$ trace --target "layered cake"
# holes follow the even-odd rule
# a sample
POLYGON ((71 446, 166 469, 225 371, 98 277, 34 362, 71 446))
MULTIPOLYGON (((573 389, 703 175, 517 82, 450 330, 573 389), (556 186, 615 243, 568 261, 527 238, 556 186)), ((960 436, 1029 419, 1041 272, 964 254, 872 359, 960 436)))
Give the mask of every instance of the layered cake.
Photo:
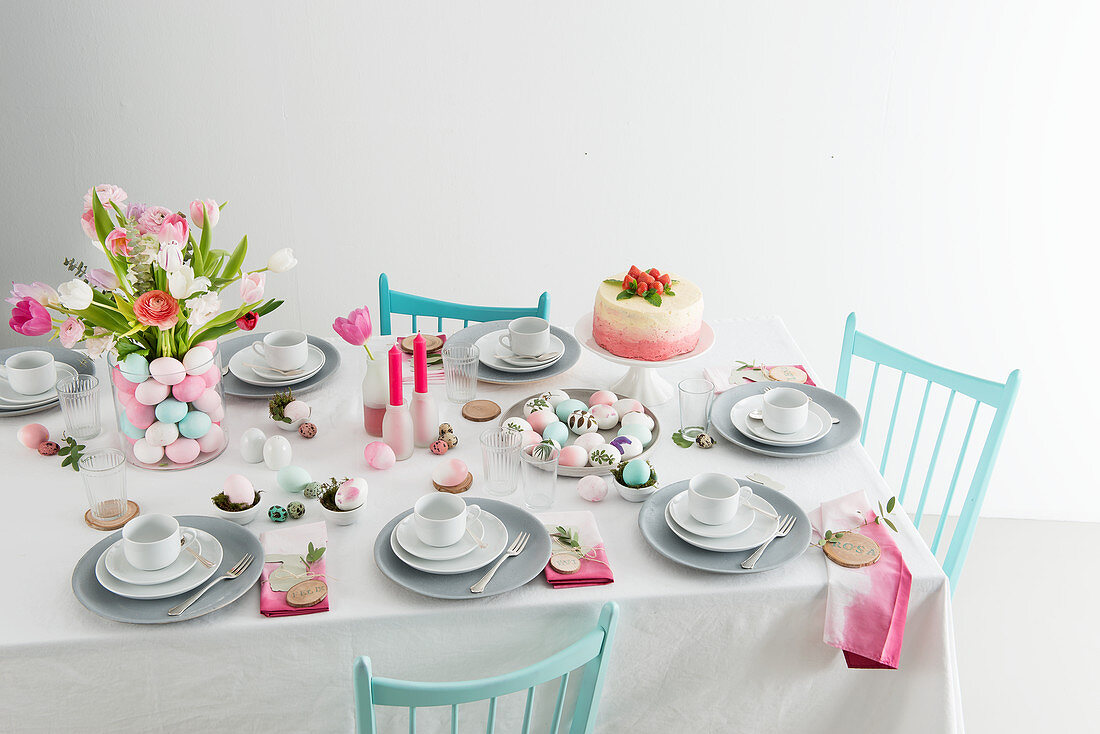
POLYGON ((593 336, 599 346, 617 356, 648 361, 660 361, 694 350, 698 342, 702 323, 703 301, 700 289, 692 282, 660 273, 655 267, 645 272, 633 265, 628 272, 603 282, 597 291, 593 317, 593 336))

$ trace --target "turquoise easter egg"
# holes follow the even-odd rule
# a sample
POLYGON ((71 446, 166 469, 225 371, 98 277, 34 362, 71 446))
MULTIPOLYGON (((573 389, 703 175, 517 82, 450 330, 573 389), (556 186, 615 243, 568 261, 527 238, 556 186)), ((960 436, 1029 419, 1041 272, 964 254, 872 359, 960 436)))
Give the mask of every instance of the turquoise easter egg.
POLYGON ((544 439, 554 439, 560 445, 565 445, 568 440, 570 435, 568 427, 559 420, 546 426, 542 434, 544 439))
POLYGON ((156 406, 155 413, 157 420, 166 423, 177 423, 185 417, 188 411, 187 404, 179 401, 173 398, 167 398, 156 406))
POLYGON ((623 483, 632 487, 638 487, 649 481, 651 475, 651 471, 650 467, 646 461, 642 459, 635 459, 628 462, 623 469, 622 474, 623 483))
POLYGON ((277 474, 277 484, 284 490, 290 492, 302 492, 306 485, 310 483, 312 479, 308 472, 303 468, 293 465, 289 465, 280 469, 277 474))
POLYGON ((212 420, 206 413, 194 410, 189 412, 178 422, 178 427, 180 434, 187 438, 196 439, 200 438, 206 435, 212 424, 212 420))
POLYGON ((555 412, 560 421, 566 421, 569 415, 575 411, 579 410, 588 411, 588 405, 580 400, 574 399, 570 399, 562 401, 555 406, 555 412))
POLYGON ((289 516, 288 510, 281 506, 276 505, 271 507, 268 514, 270 519, 275 522, 283 522, 287 520, 289 516))
POLYGON ((149 364, 148 360, 142 355, 134 353, 127 356, 118 364, 119 369, 123 376, 132 383, 139 384, 148 379, 150 375, 149 364))
POLYGON ((127 436, 135 440, 143 438, 146 430, 140 429, 133 425, 131 421, 124 414, 120 417, 119 422, 121 431, 127 436))
POLYGON ((620 428, 617 434, 619 436, 632 436, 638 439, 644 447, 648 445, 652 440, 652 435, 651 431, 641 424, 629 424, 620 428))

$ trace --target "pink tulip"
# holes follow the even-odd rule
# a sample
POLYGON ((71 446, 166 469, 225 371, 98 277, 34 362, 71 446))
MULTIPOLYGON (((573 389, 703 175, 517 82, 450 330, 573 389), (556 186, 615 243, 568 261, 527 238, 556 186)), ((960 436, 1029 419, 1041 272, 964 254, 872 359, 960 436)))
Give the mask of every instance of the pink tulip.
POLYGON ((120 283, 117 276, 111 271, 101 268, 97 268, 87 272, 87 280, 92 285, 107 291, 112 291, 120 287, 120 283))
POLYGON ((240 286, 240 294, 243 303, 247 304, 257 302, 263 298, 265 286, 265 279, 266 277, 264 273, 248 273, 242 278, 240 286))
POLYGON ((181 246, 187 243, 189 229, 186 220, 180 214, 176 213, 165 218, 157 235, 159 242, 164 243, 174 241, 180 244, 181 246))
POLYGON ((190 215, 195 227, 202 228, 204 225, 204 221, 209 217, 210 227, 213 228, 217 225, 220 217, 220 210, 216 202, 210 198, 206 200, 195 200, 190 203, 190 215))
POLYGON ((69 316, 63 324, 59 328, 59 335, 60 341, 65 348, 72 349, 83 337, 85 329, 84 323, 79 319, 74 316, 69 316))
POLYGON ((12 310, 9 326, 17 332, 26 336, 40 336, 50 332, 52 328, 52 321, 48 311, 33 298, 27 297, 19 301, 12 310))
POLYGON ((369 308, 365 306, 352 311, 347 318, 337 317, 333 325, 334 330, 348 343, 357 346, 362 346, 370 353, 367 343, 372 334, 372 326, 369 308))
POLYGON ((16 305, 24 298, 28 297, 33 299, 41 305, 54 304, 59 303, 59 295, 53 287, 41 282, 35 282, 31 285, 16 283, 13 282, 11 296, 6 299, 9 304, 16 305))
POLYGON ((129 257, 132 253, 132 250, 127 232, 121 229, 116 228, 106 237, 106 247, 113 254, 117 256, 129 257))

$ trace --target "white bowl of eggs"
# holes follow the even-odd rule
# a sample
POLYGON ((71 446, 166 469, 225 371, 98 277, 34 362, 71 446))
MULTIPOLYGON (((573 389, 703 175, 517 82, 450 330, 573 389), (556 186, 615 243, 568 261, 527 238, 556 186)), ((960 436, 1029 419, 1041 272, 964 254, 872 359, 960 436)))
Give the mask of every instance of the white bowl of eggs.
POLYGON ((358 521, 362 514, 362 510, 368 490, 367 481, 362 478, 357 477, 346 480, 334 490, 327 491, 321 496, 320 501, 321 510, 326 519, 336 525, 349 525, 358 521))
POLYGON ((655 471, 650 463, 644 459, 635 459, 618 466, 612 471, 612 478, 619 495, 624 499, 631 502, 641 502, 656 492, 660 488, 655 471))
POLYGON ((223 483, 221 493, 212 498, 214 512, 219 517, 243 525, 251 523, 256 517, 260 509, 260 492, 256 491, 251 481, 246 477, 240 474, 230 474, 223 483), (243 509, 225 509, 229 507, 243 507, 243 509))

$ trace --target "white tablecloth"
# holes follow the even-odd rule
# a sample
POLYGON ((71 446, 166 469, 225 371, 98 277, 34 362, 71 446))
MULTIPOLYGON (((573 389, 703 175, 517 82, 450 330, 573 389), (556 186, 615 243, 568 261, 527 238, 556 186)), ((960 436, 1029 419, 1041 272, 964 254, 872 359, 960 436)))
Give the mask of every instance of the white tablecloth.
MULTIPOLYGON (((372 556, 374 538, 386 522, 431 488, 428 473, 438 459, 423 449, 388 472, 372 471, 364 463, 359 383, 363 372, 361 352, 341 343, 343 366, 331 383, 307 396, 321 433, 311 442, 294 437, 294 461, 316 477, 363 475, 371 484, 366 517, 356 525, 329 528, 330 613, 275 619, 261 617, 255 587, 233 606, 190 622, 158 626, 133 626, 106 621, 85 610, 73 596, 69 580, 76 560, 103 535, 83 525, 84 497, 80 476, 18 444, 14 433, 28 420, 41 421, 58 437, 63 426, 58 409, 37 416, 0 420, 0 464, 3 468, 3 566, 7 577, 0 612, 0 731, 351 731, 353 724, 351 663, 358 654, 370 654, 377 675, 428 680, 462 679, 504 672, 536 660, 571 642, 593 624, 606 600, 618 601, 622 612, 597 723, 600 732, 826 731, 837 728, 924 733, 962 731, 950 602, 945 576, 907 519, 899 523, 901 547, 914 577, 900 671, 848 671, 841 652, 821 642, 827 589, 824 558, 815 548, 782 569, 751 576, 724 576, 694 571, 668 561, 649 548, 637 529, 638 508, 614 494, 595 506, 576 496, 576 479, 561 479, 555 510, 590 509, 596 516, 617 581, 609 586, 554 591, 540 577, 511 594, 462 602, 435 601, 402 589, 378 572, 372 556)), ((667 430, 652 460, 666 483, 703 471, 762 472, 787 485, 787 493, 807 510, 832 497, 863 487, 873 499, 890 493, 859 444, 822 457, 788 461, 757 456, 722 441, 711 451, 679 449, 668 437, 677 422, 677 401, 653 408, 667 430)), ((230 399, 228 418, 232 446, 207 467, 177 473, 129 472, 130 495, 147 512, 209 514, 210 500, 227 474, 242 471, 267 491, 265 505, 293 500, 275 486, 274 473, 241 460, 236 439, 250 425, 276 433, 262 402, 230 399)), ((661 371, 670 380, 699 375, 704 365, 753 359, 773 363, 805 363, 805 359, 779 318, 716 322, 717 344, 702 360, 661 371)), ((478 392, 506 408, 521 397, 552 387, 608 387, 623 369, 588 353, 560 379, 515 388, 481 385, 478 392)), ((453 424, 461 443, 449 455, 480 469, 479 435, 487 426, 462 420, 458 407, 442 401, 441 418, 453 424)), ((522 696, 502 705, 502 714, 523 709, 522 696)), ((248 528, 257 533, 274 526, 263 516, 248 528)), ((392 731, 405 731, 404 717, 394 714, 392 731)), ((105 424, 113 422, 112 409, 103 401, 105 424)), ((468 497, 481 496, 476 482, 468 497)))

